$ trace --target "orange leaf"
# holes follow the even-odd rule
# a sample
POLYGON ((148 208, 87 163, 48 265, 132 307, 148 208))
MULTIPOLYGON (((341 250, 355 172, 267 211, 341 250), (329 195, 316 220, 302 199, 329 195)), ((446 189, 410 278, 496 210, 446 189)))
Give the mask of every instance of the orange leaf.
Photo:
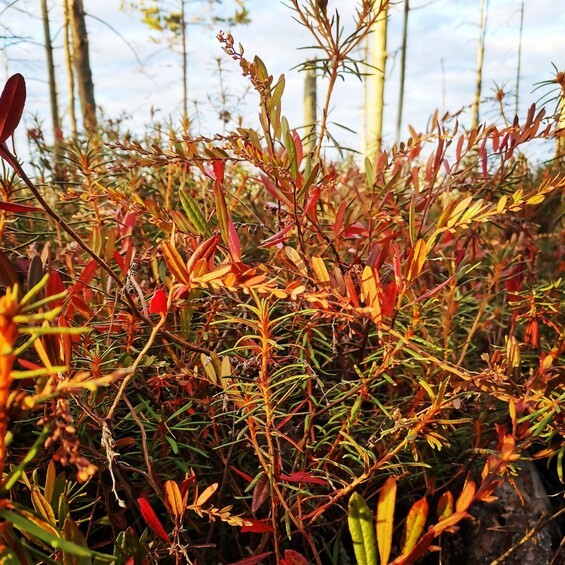
POLYGON ((374 322, 378 325, 382 320, 382 315, 380 295, 382 291, 379 276, 377 270, 367 265, 364 269, 362 276, 361 287, 365 304, 370 307, 372 311, 371 316, 374 322))
POLYGON ((201 493, 196 501, 195 505, 198 506, 202 506, 214 493, 217 489, 218 487, 218 483, 213 483, 213 484, 209 486, 201 493))
POLYGON ((466 512, 456 512, 447 518, 443 519, 433 526, 433 530, 436 536, 439 535, 445 531, 450 529, 459 522, 463 519, 467 518, 471 518, 471 515, 466 512))
POLYGON ((455 508, 456 508, 456 512, 463 512, 467 510, 471 504, 474 498, 476 491, 476 487, 475 483, 471 480, 467 479, 464 486, 462 491, 457 500, 455 508))
POLYGON ((452 493, 449 491, 443 493, 438 502, 437 511, 439 521, 449 518, 453 513, 453 505, 454 501, 452 493))
POLYGON ((167 480, 164 485, 165 491, 165 503, 168 509, 176 518, 181 517, 184 513, 185 509, 185 505, 183 503, 181 493, 179 487, 176 482, 171 480, 167 480))
POLYGON ((405 539, 402 550, 402 553, 408 553, 416 544, 424 528, 428 514, 428 503, 426 498, 423 498, 412 505, 407 517, 405 527, 405 539))
POLYGON ((380 492, 377 510, 376 529, 377 540, 381 564, 386 565, 388 562, 391 550, 393 533, 395 505, 397 488, 396 477, 389 477, 385 482, 380 492))

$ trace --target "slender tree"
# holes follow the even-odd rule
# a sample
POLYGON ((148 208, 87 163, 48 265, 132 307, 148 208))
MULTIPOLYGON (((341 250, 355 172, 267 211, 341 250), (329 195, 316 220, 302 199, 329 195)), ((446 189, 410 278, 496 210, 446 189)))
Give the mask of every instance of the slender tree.
POLYGON ((307 68, 305 75, 304 104, 304 124, 306 129, 305 136, 305 148, 307 152, 314 152, 316 145, 317 101, 317 91, 316 70, 313 68, 307 68))
POLYGON ((557 129, 560 130, 560 135, 557 136, 556 154, 556 158, 565 161, 565 72, 558 72, 556 75, 555 82, 560 86, 558 108, 559 115, 557 125, 557 129))
POLYGON ((408 26, 409 10, 410 12, 409 0, 404 0, 403 26, 403 30, 401 52, 400 81, 397 121, 396 128, 396 143, 400 141, 403 114, 405 83, 406 61, 407 46, 408 26))
POLYGON ((68 0, 68 11, 70 26, 72 33, 72 56, 76 78, 78 85, 78 91, 83 119, 83 124, 84 128, 87 133, 93 133, 96 129, 96 107, 94 93, 94 87, 90 62, 88 37, 86 25, 84 8, 82 0, 68 0))
POLYGON ((183 110, 183 118, 186 123, 188 115, 189 73, 188 50, 188 26, 194 23, 203 24, 219 21, 231 24, 241 24, 250 22, 244 0, 237 0, 238 7, 232 17, 223 18, 211 11, 214 4, 221 4, 221 1, 212 2, 201 0, 197 0, 191 4, 199 5, 203 4, 202 9, 195 13, 189 13, 187 0, 176 0, 176 9, 170 9, 170 5, 162 0, 154 0, 150 5, 139 4, 135 2, 127 2, 129 6, 140 11, 143 15, 142 22, 158 32, 170 32, 174 43, 180 42, 182 72, 183 98, 182 104, 183 110))
POLYGON ((41 0, 41 8, 44 33, 44 40, 46 56, 48 75, 50 102, 52 125, 55 147, 57 147, 61 138, 61 126, 57 93, 53 53, 53 49, 50 30, 49 14, 47 4, 47 0, 41 0))
POLYGON ((68 79, 68 85, 69 113, 71 125, 71 136, 75 139, 77 136, 77 124, 76 115, 75 92, 75 86, 73 65, 72 58, 72 50, 70 38, 71 33, 70 30, 69 5, 68 0, 63 0, 64 15, 63 30, 63 38, 65 58, 65 62, 68 79))
POLYGON ((476 81, 475 94, 472 109, 472 128, 478 127, 480 116, 480 104, 482 88, 482 79, 485 45, 485 41, 487 25, 488 4, 490 0, 481 0, 480 5, 479 39, 477 51, 477 60, 476 81))
POLYGON ((366 86, 368 90, 367 103, 365 110, 367 135, 366 133, 365 157, 371 158, 376 152, 381 151, 384 107, 384 98, 387 52, 388 1, 382 1, 379 6, 376 2, 373 10, 380 10, 379 16, 374 25, 372 35, 370 39, 370 52, 369 56, 370 64, 374 67, 372 75, 368 79, 366 86))
POLYGON ((521 62, 522 44, 522 40, 524 21, 524 0, 522 0, 520 12, 519 40, 518 49, 517 71, 516 80, 515 108, 515 114, 518 115, 519 111, 519 94, 520 82, 521 62))

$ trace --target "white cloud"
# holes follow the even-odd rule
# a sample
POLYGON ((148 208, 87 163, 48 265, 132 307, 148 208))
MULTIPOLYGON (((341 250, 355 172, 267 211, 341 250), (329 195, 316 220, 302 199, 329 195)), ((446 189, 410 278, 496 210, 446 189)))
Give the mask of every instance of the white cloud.
MULTIPOLYGON (((139 14, 119 12, 117 0, 85 0, 85 8, 93 17, 88 20, 91 54, 97 101, 107 115, 132 114, 131 127, 140 128, 148 121, 151 107, 157 108, 162 118, 179 118, 182 96, 180 56, 164 45, 149 41, 150 32, 140 21, 139 14), (109 22, 137 52, 144 64, 142 72, 129 46, 100 19, 109 22)), ((471 104, 474 90, 479 0, 412 0, 410 13, 404 126, 409 123, 422 130, 435 108, 454 111, 471 104)), ((277 0, 247 0, 253 24, 234 29, 234 38, 245 46, 246 56, 260 55, 273 75, 285 73, 287 85, 283 110, 294 127, 302 124, 302 74, 289 70, 312 53, 296 49, 313 43, 304 28, 292 19, 292 12, 277 0)), ((534 84, 551 78, 552 62, 565 69, 565 11, 557 9, 554 0, 526 0, 522 59, 520 112, 524 113, 529 105, 540 97, 531 91, 534 84)), ((212 96, 218 106, 219 80, 214 65, 215 58, 222 57, 226 91, 236 99, 247 87, 237 64, 224 55, 215 37, 218 29, 190 26, 189 31, 189 97, 198 101, 198 126, 207 134, 222 130, 216 110, 207 99, 212 96)), ((13 32, 30 37, 34 41, 5 49, 9 73, 20 71, 27 77, 29 90, 28 112, 41 114, 48 124, 48 99, 42 42, 43 35, 36 2, 22 0, 16 7, 31 11, 32 16, 9 8, 1 18, 13 32)), ((495 82, 513 95, 515 90, 520 1, 515 0, 490 0, 482 94, 491 97, 495 82)), ((402 6, 400 1, 391 11, 389 29, 390 72, 386 87, 385 141, 393 141, 397 107, 402 6)), ((356 77, 348 76, 345 84, 339 83, 333 101, 331 119, 359 131, 362 123, 362 88, 356 77)), ((53 2, 51 30, 57 47, 56 57, 61 105, 65 109, 67 102, 59 2, 53 2)), ((250 123, 257 124, 254 96, 250 96, 246 104, 232 104, 234 112, 241 110, 250 123)), ((351 0, 330 0, 329 9, 339 8, 346 26, 354 4, 351 0)), ((335 135, 346 145, 358 146, 360 137, 334 129, 335 135)), ((483 113, 484 117, 495 118, 494 105, 486 103, 483 113)), ((324 82, 319 80, 320 95, 324 95, 324 82)))

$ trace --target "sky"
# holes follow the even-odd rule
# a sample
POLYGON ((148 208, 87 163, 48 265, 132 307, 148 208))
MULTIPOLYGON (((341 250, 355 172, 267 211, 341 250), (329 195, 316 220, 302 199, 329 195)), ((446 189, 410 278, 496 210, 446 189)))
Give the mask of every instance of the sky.
MULTIPOLYGON (((177 46, 173 46, 141 22, 140 14, 134 10, 120 10, 121 0, 85 0, 96 101, 107 118, 124 117, 124 126, 138 133, 153 119, 179 123, 182 105, 181 61, 177 46)), ((408 138, 407 123, 422 132, 434 111, 457 113, 462 110, 461 121, 468 124, 475 85, 476 59, 480 0, 410 0, 410 11, 403 127, 401 138, 408 138)), ((226 108, 233 116, 242 115, 244 126, 258 126, 256 97, 239 71, 239 66, 223 53, 215 35, 226 25, 193 23, 189 27, 189 110, 194 134, 208 135, 223 132, 223 125, 217 116, 222 108, 221 81, 226 95, 226 108), (222 68, 221 78, 218 72, 218 60, 222 68)), ((279 0, 246 0, 252 23, 231 29, 236 41, 242 44, 249 59, 259 55, 275 78, 284 73, 287 85, 283 102, 283 112, 292 128, 303 126, 303 74, 293 68, 316 53, 302 49, 313 43, 306 30, 293 19, 293 12, 279 0)), ((20 35, 24 41, 0 40, 2 56, 1 81, 17 71, 25 75, 28 86, 28 99, 24 121, 26 127, 32 127, 34 115, 43 123, 49 136, 49 108, 42 24, 37 0, 0 0, 0 36, 20 35)), ((555 69, 565 70, 565 10, 557 8, 562 0, 525 0, 519 97, 519 115, 524 116, 531 104, 557 91, 547 86, 534 91, 536 84, 552 79, 555 69)), ((489 0, 480 120, 492 121, 500 118, 494 95, 499 86, 506 94, 503 102, 509 118, 514 116, 520 21, 520 0, 489 0)), ((331 132, 343 146, 359 150, 361 141, 363 89, 358 78, 350 75, 336 88, 331 109, 331 132)), ((398 0, 389 13, 387 78, 385 94, 384 144, 389 147, 395 140, 403 1, 398 0)), ((51 11, 51 32, 54 41, 59 94, 65 129, 69 129, 66 76, 62 46, 60 1, 47 1, 51 11)), ((352 15, 356 4, 355 0, 329 0, 328 11, 339 11, 346 31, 352 29, 352 15)), ((193 15, 207 3, 189 0, 189 14, 193 15)), ((224 0, 225 14, 233 13, 234 0, 224 0)), ((318 78, 319 101, 324 94, 325 80, 318 78)))

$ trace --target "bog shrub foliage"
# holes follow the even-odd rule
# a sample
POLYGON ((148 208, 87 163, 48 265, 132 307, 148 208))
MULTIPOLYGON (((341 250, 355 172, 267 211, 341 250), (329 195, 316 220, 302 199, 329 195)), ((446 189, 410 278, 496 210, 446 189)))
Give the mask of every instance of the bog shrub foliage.
POLYGON ((558 164, 533 170, 523 155, 529 144, 555 137, 552 119, 536 108, 510 124, 463 130, 453 118, 434 115, 429 128, 358 166, 352 160, 328 161, 318 147, 307 154, 299 134, 284 118, 284 77, 275 80, 258 57, 250 61, 227 34, 219 38, 259 94, 260 125, 207 139, 171 130, 136 139, 109 125, 94 138, 65 143, 63 157, 52 156, 35 130, 37 168, 31 181, 7 145, 23 111, 26 84, 19 74, 9 80, 1 100, 1 154, 6 164, 2 178, 0 274, 5 292, 0 301, 0 446, 3 474, 0 506, 2 557, 6 563, 168 563, 378 563, 412 563, 439 543, 439 534, 453 532, 473 507, 490 502, 497 485, 519 473, 521 461, 531 457, 552 460, 563 481, 563 273, 565 266, 563 215, 563 168, 558 164))

